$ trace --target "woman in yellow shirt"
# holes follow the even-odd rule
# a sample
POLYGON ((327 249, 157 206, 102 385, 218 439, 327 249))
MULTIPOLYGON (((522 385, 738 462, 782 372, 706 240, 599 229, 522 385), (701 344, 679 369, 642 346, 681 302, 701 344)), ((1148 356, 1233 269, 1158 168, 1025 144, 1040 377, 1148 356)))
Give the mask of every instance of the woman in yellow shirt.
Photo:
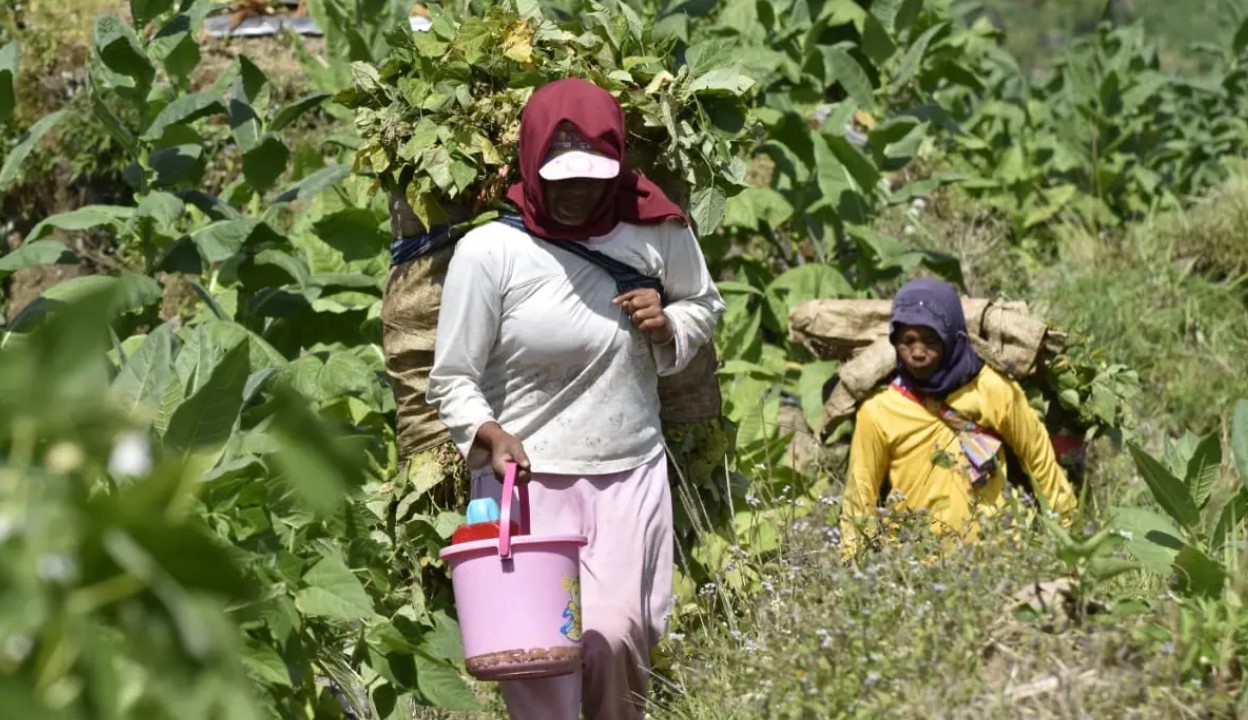
POLYGON ((994 512, 1005 504, 1006 472, 1002 445, 1007 445, 1018 458, 1041 502, 1068 521, 1077 505, 1075 493, 1056 457, 1048 434, 1017 383, 984 364, 970 345, 961 300, 953 287, 935 279, 919 279, 906 284, 895 297, 889 331, 899 359, 893 382, 869 396, 857 413, 843 504, 841 527, 843 552, 852 557, 874 517, 885 478, 902 498, 896 507, 901 510, 927 509, 935 529, 969 538, 976 533, 975 515, 994 512))

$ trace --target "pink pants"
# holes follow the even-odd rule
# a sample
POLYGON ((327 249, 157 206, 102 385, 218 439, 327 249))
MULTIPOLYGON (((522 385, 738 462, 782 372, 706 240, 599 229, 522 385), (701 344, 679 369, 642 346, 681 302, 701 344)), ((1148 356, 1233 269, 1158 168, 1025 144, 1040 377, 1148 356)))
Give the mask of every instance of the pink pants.
MULTIPOLYGON (((580 550, 584 664, 581 672, 552 678, 500 682, 511 720, 577 720, 582 710, 588 720, 637 720, 643 717, 649 677, 649 650, 664 634, 672 596, 673 541, 672 512, 665 454, 633 470, 614 474, 583 477, 534 473, 530 486, 531 521, 534 534, 580 534, 588 537, 588 544, 580 550)), ((482 476, 474 472, 473 497, 501 496, 501 486, 487 468, 482 476)))

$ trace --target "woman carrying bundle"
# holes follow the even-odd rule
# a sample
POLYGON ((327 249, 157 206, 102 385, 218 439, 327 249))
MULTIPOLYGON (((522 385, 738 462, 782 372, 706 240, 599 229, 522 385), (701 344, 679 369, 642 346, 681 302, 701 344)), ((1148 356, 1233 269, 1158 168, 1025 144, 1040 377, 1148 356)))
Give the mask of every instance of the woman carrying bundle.
POLYGON ((621 107, 606 91, 576 78, 545 85, 532 96, 522 115, 519 148, 521 182, 508 192, 523 223, 491 222, 460 239, 444 283, 428 397, 473 471, 473 497, 499 496, 499 478, 508 462, 516 462, 529 479, 533 525, 544 533, 585 535, 590 541, 580 552, 585 668, 577 675, 500 683, 513 720, 575 720, 582 713, 595 720, 640 718, 648 688, 648 651, 664 632, 671 599, 672 511, 659 416, 658 376, 679 372, 710 338, 724 306, 684 214, 653 183, 623 167, 625 131, 621 107), (615 279, 573 247, 597 251, 662 283, 663 295, 648 286, 620 294, 615 279))
POLYGON ((853 557, 873 522, 885 479, 901 497, 898 510, 927 510, 935 529, 969 538, 976 533, 976 514, 994 512, 1004 506, 1007 480, 1003 452, 1007 445, 1018 458, 1041 502, 1068 521, 1076 508, 1077 499, 1062 467, 1058 463, 1048 434, 1018 384, 985 364, 970 345, 961 301, 955 288, 939 280, 921 279, 906 284, 895 297, 890 323, 890 336, 897 353, 897 371, 891 383, 866 399, 857 413, 843 503, 841 532, 844 556, 853 557))

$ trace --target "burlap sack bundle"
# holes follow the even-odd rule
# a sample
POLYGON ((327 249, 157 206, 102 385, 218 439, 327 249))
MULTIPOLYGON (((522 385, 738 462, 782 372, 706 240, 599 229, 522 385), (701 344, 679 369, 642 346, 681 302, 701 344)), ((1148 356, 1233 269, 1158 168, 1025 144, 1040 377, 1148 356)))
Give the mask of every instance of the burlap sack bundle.
MULTIPOLYGON (((449 433, 439 420, 437 412, 425 399, 433 359, 442 286, 455 247, 447 246, 430 254, 393 267, 383 297, 381 320, 386 368, 396 400, 396 436, 400 458, 406 458, 449 441, 449 433)), ((411 207, 401 195, 391 194, 389 201, 392 234, 397 237, 412 237, 425 233, 425 228, 412 212, 411 207)))
MULTIPOLYGON (((896 367, 896 353, 888 338, 891 300, 850 300, 822 299, 800 304, 789 315, 790 340, 803 346, 818 358, 842 361, 835 386, 825 405, 821 426, 816 429, 822 436, 853 415, 859 404, 887 379, 896 367)), ((1041 369, 1046 361, 1065 347, 1065 336, 1050 329, 1046 323, 1031 317, 1026 303, 970 298, 962 300, 970 339, 977 353, 992 367, 1015 379, 1028 377, 1041 369)))

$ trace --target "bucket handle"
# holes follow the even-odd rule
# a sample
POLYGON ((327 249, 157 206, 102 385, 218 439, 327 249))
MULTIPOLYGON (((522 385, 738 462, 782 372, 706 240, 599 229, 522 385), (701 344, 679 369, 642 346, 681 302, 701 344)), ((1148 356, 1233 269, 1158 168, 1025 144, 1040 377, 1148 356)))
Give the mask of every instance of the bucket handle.
MULTIPOLYGON (((499 532, 499 555, 504 560, 511 559, 511 522, 513 489, 515 491, 518 466, 513 462, 507 462, 502 487, 499 532)), ((519 516, 520 534, 525 535, 530 534, 530 508, 528 483, 519 485, 518 491, 519 497, 519 516)))

